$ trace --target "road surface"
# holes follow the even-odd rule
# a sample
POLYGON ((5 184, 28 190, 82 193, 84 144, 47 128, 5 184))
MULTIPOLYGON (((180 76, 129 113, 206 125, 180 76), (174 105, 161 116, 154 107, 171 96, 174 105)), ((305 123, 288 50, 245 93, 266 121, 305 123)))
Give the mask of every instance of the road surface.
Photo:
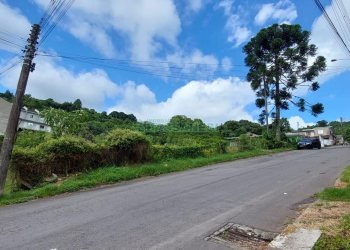
POLYGON ((109 187, 59 196, 0 208, 0 249, 64 250, 69 249, 217 249, 228 249, 224 246, 202 240, 228 222, 238 223, 261 229, 277 232, 295 215, 295 204, 307 198, 326 187, 332 185, 345 166, 350 164, 350 148, 340 147, 318 150, 296 151, 220 164, 179 173, 121 184, 109 187))

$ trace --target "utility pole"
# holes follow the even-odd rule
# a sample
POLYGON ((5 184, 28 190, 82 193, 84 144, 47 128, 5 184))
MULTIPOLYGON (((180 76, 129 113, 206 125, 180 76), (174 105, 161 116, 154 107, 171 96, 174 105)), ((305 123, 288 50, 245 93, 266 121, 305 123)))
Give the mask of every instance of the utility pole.
POLYGON ((29 37, 27 40, 28 43, 26 47, 24 59, 18 83, 14 102, 12 106, 8 122, 1 149, 0 158, 0 196, 2 196, 4 192, 5 184, 12 152, 16 137, 18 124, 20 115, 20 112, 23 105, 23 99, 29 75, 30 72, 34 71, 35 64, 32 61, 35 55, 36 50, 40 31, 40 24, 33 24, 31 32, 29 37))

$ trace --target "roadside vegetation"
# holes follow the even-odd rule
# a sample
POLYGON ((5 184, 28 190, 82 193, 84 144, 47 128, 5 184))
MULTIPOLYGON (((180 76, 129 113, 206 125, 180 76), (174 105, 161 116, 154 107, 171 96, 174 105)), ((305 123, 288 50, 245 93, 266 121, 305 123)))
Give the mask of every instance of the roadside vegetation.
MULTIPOLYGON (((186 170, 211 164, 284 151, 294 147, 295 143, 284 136, 282 142, 275 143, 273 125, 268 134, 260 124, 244 120, 238 121, 228 121, 215 128, 209 127, 201 119, 191 119, 185 116, 179 115, 172 117, 167 124, 156 124, 148 122, 139 122, 134 115, 121 112, 114 111, 109 114, 82 107, 81 100, 60 104, 50 99, 46 100, 39 100, 26 95, 25 104, 31 107, 38 107, 40 114, 52 128, 52 133, 48 133, 32 131, 19 131, 11 160, 10 172, 7 180, 5 193, 0 199, 0 205, 16 203, 73 191, 144 177, 157 175, 186 170)), ((0 95, 11 102, 13 95, 8 91, 0 95)), ((286 119, 282 131, 289 131, 290 127, 286 119)))
MULTIPOLYGON (((350 249, 350 214, 344 215, 337 219, 337 213, 333 213, 333 220, 337 220, 336 227, 329 228, 332 223, 326 223, 322 229, 322 234, 320 238, 317 242, 314 247, 315 250, 321 250, 325 249, 330 250, 344 250, 350 249)), ((322 200, 328 202, 327 206, 332 206, 334 211, 337 209, 342 211, 345 210, 345 207, 349 207, 350 199, 350 166, 345 169, 340 179, 341 183, 338 187, 327 188, 317 195, 322 200)))
POLYGON ((0 199, 0 205, 5 205, 25 202, 30 200, 47 197, 64 193, 76 191, 99 186, 109 184, 145 177, 156 176, 173 172, 177 172, 205 166, 211 164, 242 159, 274 153, 286 151, 288 149, 282 148, 284 149, 264 150, 260 149, 241 152, 236 152, 212 155, 208 157, 203 157, 174 159, 170 159, 152 163, 148 163, 129 166, 108 166, 99 168, 89 171, 74 174, 55 183, 42 183, 29 190, 18 190, 15 192, 10 193, 11 187, 10 181, 7 183, 6 188, 7 192, 0 199))

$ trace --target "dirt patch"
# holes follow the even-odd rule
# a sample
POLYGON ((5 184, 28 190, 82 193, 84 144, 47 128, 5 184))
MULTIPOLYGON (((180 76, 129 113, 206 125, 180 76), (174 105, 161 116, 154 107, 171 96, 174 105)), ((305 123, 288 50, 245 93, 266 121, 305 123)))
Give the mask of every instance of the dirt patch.
POLYGON ((344 182, 343 182, 339 179, 337 179, 335 183, 334 187, 339 188, 343 188, 347 187, 348 183, 344 182))
POLYGON ((293 224, 289 225, 283 230, 282 234, 286 234, 294 232, 299 228, 310 229, 321 229, 325 233, 329 235, 336 235, 339 231, 339 227, 342 217, 350 213, 350 203, 344 202, 335 202, 317 201, 304 210, 300 215, 294 222, 293 224))

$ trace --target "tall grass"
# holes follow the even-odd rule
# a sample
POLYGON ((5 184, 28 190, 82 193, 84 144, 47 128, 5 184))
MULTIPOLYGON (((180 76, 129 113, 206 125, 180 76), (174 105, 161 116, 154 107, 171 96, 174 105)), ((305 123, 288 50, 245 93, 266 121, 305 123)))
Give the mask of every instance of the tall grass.
POLYGON ((154 163, 143 164, 126 167, 111 166, 100 168, 82 173, 76 176, 69 177, 59 184, 45 184, 27 191, 21 191, 10 193, 8 192, 0 198, 0 205, 5 205, 24 202, 35 199, 51 196, 68 192, 72 192, 101 185, 114 183, 131 180, 148 176, 157 176, 163 174, 182 171, 209 165, 211 164, 230 161, 258 156, 285 151, 288 149, 276 149, 274 150, 253 150, 249 151, 223 154, 219 154, 207 157, 190 158, 180 159, 170 159, 154 163))

